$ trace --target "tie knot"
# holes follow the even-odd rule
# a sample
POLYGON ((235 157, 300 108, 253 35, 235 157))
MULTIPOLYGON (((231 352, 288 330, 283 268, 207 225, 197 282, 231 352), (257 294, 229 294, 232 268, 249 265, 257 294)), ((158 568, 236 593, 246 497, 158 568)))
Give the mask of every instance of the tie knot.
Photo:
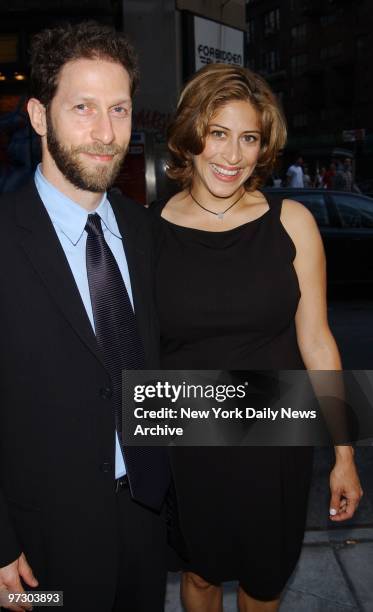
POLYGON ((85 228, 88 234, 88 236, 96 236, 103 235, 100 216, 96 213, 92 214, 89 214, 85 228))

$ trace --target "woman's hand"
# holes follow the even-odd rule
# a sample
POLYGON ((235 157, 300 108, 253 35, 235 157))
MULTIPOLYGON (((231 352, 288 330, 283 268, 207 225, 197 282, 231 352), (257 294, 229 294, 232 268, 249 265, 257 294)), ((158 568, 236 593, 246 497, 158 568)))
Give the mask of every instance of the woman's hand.
POLYGON ((330 520, 337 522, 351 518, 357 508, 363 493, 353 456, 353 452, 351 447, 341 447, 339 453, 336 449, 336 463, 330 475, 331 500, 330 505, 330 520))

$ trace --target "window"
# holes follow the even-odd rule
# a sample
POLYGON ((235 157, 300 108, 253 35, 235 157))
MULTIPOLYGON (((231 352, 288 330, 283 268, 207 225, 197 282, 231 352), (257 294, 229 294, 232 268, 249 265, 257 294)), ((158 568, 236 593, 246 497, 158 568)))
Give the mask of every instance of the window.
POLYGON ((356 40, 356 53, 358 58, 361 59, 366 58, 368 50, 369 50, 369 37, 366 35, 362 36, 359 36, 356 40))
POLYGON ((344 116, 343 115, 343 110, 339 107, 334 107, 330 108, 323 108, 320 113, 320 117, 321 121, 336 123, 334 122, 344 116))
POLYGON ((248 57, 247 64, 248 68, 249 68, 254 71, 255 71, 255 58, 253 57, 249 58, 248 57))
POLYGON ((291 35, 293 44, 297 44, 304 43, 306 38, 307 29, 305 23, 292 27, 291 31, 291 35))
POLYGON ((283 106, 284 98, 284 92, 282 91, 277 91, 279 92, 274 92, 277 99, 281 106, 283 106))
POLYGON ((339 214, 342 226, 346 228, 373 228, 373 205, 368 201, 363 198, 361 198, 351 195, 337 194, 339 195, 333 195, 333 199, 339 214))
POLYGON ((17 62, 18 57, 17 50, 18 43, 18 39, 16 34, 0 34, 0 63, 13 63, 17 62))
POLYGON ((291 71, 293 76, 297 76, 301 75, 304 71, 306 67, 308 60, 308 55, 306 54, 300 54, 291 57, 291 71))
POLYGON ((304 127, 308 125, 308 118, 306 113, 298 113, 300 114, 296 114, 293 119, 293 125, 295 128, 304 127))
POLYGON ((340 42, 336 43, 336 44, 321 48, 320 51, 320 58, 321 60, 332 59, 337 57, 341 55, 343 50, 342 44, 343 43, 340 42))
POLYGON ((276 72, 279 68, 280 62, 279 57, 279 53, 277 49, 269 51, 263 54, 263 60, 262 64, 263 66, 263 70, 267 73, 271 73, 276 72))
POLYGON ((246 0, 246 22, 248 22, 250 18, 251 10, 250 4, 252 0, 246 0))
POLYGON ((280 29, 280 8, 275 9, 270 11, 264 14, 264 32, 265 36, 272 34, 280 29))
POLYGON ((303 194, 298 191, 295 197, 293 198, 299 201, 307 207, 313 215, 319 227, 324 227, 330 225, 330 221, 323 194, 303 194))
POLYGON ((253 43, 254 39, 254 19, 250 19, 247 24, 247 42, 249 43, 253 43))
POLYGON ((320 23, 322 27, 326 27, 333 23, 335 23, 337 19, 337 15, 334 13, 333 13, 326 15, 322 15, 320 18, 320 23))

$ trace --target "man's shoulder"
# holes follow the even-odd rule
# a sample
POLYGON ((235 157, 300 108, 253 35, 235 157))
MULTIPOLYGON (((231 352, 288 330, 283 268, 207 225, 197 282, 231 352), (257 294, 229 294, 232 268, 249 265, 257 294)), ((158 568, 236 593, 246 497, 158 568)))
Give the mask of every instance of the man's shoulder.
POLYGON ((148 214, 147 210, 145 206, 115 190, 109 190, 108 195, 108 199, 114 211, 121 210, 128 216, 130 216, 140 221, 147 222, 148 218, 148 214))
POLYGON ((16 218, 16 207, 23 203, 26 205, 32 199, 37 198, 37 193, 34 181, 32 179, 16 191, 0 194, 0 212, 2 221, 1 225, 4 230, 5 224, 9 223, 14 225, 16 218))

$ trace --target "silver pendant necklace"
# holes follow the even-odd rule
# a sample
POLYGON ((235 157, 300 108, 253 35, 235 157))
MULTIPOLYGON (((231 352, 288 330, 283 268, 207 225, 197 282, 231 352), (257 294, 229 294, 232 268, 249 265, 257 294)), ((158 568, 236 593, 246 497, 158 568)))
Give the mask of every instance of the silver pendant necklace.
POLYGON ((231 209, 232 207, 240 201, 245 193, 245 190, 241 195, 241 196, 236 200, 227 208, 223 211, 221 212, 216 212, 208 209, 198 202, 194 196, 193 195, 191 191, 190 190, 190 195, 192 199, 199 207, 207 212, 208 212, 215 215, 219 220, 223 220, 224 218, 225 213, 231 209))

